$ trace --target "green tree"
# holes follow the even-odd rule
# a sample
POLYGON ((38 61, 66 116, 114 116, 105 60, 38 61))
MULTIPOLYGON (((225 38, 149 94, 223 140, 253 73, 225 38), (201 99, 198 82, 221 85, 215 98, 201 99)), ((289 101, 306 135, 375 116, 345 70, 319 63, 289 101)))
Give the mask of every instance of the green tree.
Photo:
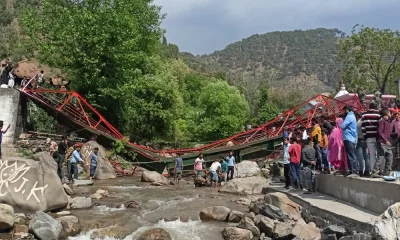
POLYGON ((340 52, 339 56, 344 65, 343 74, 343 79, 349 88, 357 88, 362 86, 369 92, 378 90, 382 93, 387 92, 389 86, 394 85, 393 81, 399 77, 400 63, 400 32, 387 29, 383 30, 356 25, 353 28, 351 36, 343 39, 340 43, 340 52))
POLYGON ((198 98, 197 121, 198 121, 197 134, 199 139, 206 140, 214 140, 226 137, 238 132, 241 130, 249 116, 249 106, 243 95, 242 96, 236 87, 227 85, 229 84, 222 80, 214 79, 210 79, 206 86, 202 88, 198 98))
POLYGON ((265 87, 260 90, 260 96, 261 94, 260 100, 257 107, 258 110, 257 115, 254 121, 257 125, 260 125, 265 123, 279 115, 279 110, 272 102, 269 96, 269 87, 265 87))
POLYGON ((163 30, 159 27, 163 16, 160 12, 160 7, 153 5, 152 0, 119 0, 115 1, 107 0, 84 0, 80 1, 58 0, 40 0, 39 7, 33 7, 23 14, 20 21, 24 31, 37 48, 37 56, 41 62, 60 69, 67 74, 68 78, 71 82, 71 87, 83 95, 116 127, 123 130, 128 135, 146 139, 156 136, 169 135, 171 130, 166 128, 171 119, 168 108, 173 108, 174 96, 168 96, 170 90, 169 83, 161 82, 169 79, 160 75, 163 71, 160 55, 160 41, 163 35, 163 30), (148 129, 144 126, 153 126, 148 129))

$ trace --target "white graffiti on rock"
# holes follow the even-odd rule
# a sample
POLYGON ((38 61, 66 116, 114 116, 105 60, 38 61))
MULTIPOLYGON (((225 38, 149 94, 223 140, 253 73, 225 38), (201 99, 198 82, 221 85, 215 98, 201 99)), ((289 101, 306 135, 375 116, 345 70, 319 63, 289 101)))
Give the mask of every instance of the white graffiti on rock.
MULTIPOLYGON (((31 166, 27 165, 24 163, 18 166, 18 162, 16 161, 10 165, 9 161, 0 161, 0 197, 5 196, 11 191, 18 193, 25 194, 26 190, 25 184, 30 180, 24 177, 24 176, 31 167, 31 166)), ((47 184, 41 187, 37 187, 38 181, 36 181, 30 191, 27 197, 27 201, 32 197, 34 197, 38 203, 40 200, 36 194, 36 191, 40 191, 43 197, 44 191, 48 186, 47 184)))

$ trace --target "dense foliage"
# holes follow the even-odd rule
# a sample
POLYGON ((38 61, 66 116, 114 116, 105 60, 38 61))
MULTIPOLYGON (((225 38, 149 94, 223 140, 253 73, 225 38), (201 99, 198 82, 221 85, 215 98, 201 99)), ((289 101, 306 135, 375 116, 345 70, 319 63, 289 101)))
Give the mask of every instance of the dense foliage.
POLYGON ((375 28, 361 27, 357 25, 353 28, 351 36, 341 40, 340 51, 340 56, 344 64, 344 77, 346 84, 354 89, 362 87, 368 92, 374 92, 378 90, 382 93, 390 92, 395 94, 397 93, 395 80, 399 79, 400 69, 400 32, 387 29, 381 30, 375 28))
POLYGON ((164 30, 159 27, 164 16, 160 13, 160 8, 154 5, 151 0, 139 0, 135 1, 125 0, 112 1, 94 0, 73 1, 63 0, 40 0, 40 5, 29 9, 19 19, 25 34, 29 37, 29 44, 36 47, 37 57, 41 62, 62 70, 71 82, 71 87, 83 95, 114 125, 133 141, 140 142, 169 141, 173 142, 190 141, 210 141, 231 135, 241 130, 249 116, 249 105, 238 89, 229 85, 226 81, 215 78, 196 75, 183 61, 179 60, 179 50, 176 45, 168 44, 163 35, 164 30))
POLYGON ((342 32, 336 29, 327 29, 319 28, 314 30, 283 32, 273 32, 265 34, 257 34, 229 45, 224 49, 208 55, 194 56, 189 53, 182 53, 182 57, 186 60, 191 67, 199 71, 208 72, 215 74, 219 72, 226 72, 230 83, 241 88, 250 104, 253 115, 257 115, 257 107, 261 97, 261 90, 266 83, 270 86, 271 99, 278 100, 274 103, 288 102, 285 107, 290 107, 298 104, 297 98, 286 97, 301 92, 302 100, 325 91, 332 91, 338 84, 340 65, 335 61, 338 53, 338 40, 343 36, 342 32), (274 93, 271 89, 279 89, 279 93, 274 93), (282 96, 275 96, 277 94, 282 96))

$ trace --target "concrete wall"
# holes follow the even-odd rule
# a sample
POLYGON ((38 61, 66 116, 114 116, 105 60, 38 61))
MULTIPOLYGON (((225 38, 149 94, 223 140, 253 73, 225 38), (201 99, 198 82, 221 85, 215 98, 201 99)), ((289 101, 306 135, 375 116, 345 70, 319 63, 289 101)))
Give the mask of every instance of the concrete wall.
POLYGON ((379 214, 383 213, 388 207, 397 202, 400 202, 400 182, 386 182, 379 179, 349 178, 338 176, 322 174, 316 174, 316 191, 329 195, 354 204, 379 214))
POLYGON ((23 128, 22 123, 21 107, 20 100, 21 102, 20 92, 14 89, 6 88, 0 88, 0 120, 4 121, 4 125, 3 130, 10 124, 10 128, 7 133, 3 135, 2 143, 9 143, 11 144, 14 143, 21 133, 23 128))

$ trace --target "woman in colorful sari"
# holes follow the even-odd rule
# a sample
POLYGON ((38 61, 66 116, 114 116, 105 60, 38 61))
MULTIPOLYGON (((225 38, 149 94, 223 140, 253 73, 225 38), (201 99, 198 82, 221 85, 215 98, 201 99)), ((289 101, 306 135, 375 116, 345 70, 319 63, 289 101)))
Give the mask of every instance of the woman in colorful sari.
POLYGON ((329 137, 328 148, 328 159, 331 164, 335 169, 335 174, 340 173, 346 173, 347 171, 347 159, 345 150, 344 146, 342 128, 341 130, 340 126, 343 122, 343 118, 337 118, 336 121, 336 126, 332 131, 329 137))

